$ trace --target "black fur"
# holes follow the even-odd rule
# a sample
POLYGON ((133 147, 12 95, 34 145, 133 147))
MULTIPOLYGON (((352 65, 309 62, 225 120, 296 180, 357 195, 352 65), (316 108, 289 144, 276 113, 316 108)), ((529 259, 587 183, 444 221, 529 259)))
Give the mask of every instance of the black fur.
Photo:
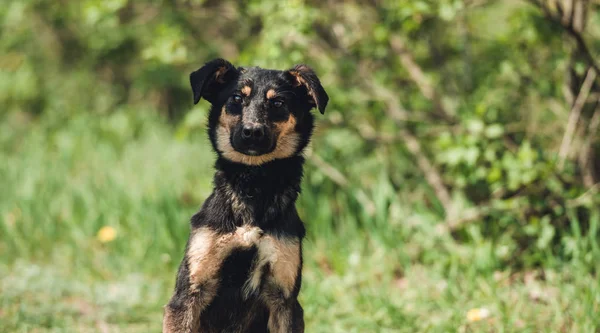
MULTIPOLYGON (((209 114, 208 132, 212 145, 218 156, 215 166, 214 190, 191 220, 192 231, 207 228, 219 235, 231 234, 244 224, 259 227, 265 234, 284 239, 297 239, 301 242, 305 235, 305 228, 296 211, 295 202, 300 192, 304 159, 301 153, 309 142, 315 121, 309 110, 316 106, 323 114, 328 101, 328 97, 314 72, 304 65, 299 65, 287 71, 266 70, 259 68, 236 68, 224 59, 215 59, 191 74, 190 78, 195 104, 203 97, 212 104, 209 114), (235 115, 238 110, 253 110, 262 123, 273 126, 293 115, 296 121, 294 131, 299 136, 297 145, 291 155, 255 165, 243 164, 226 158, 218 147, 217 129, 224 106, 227 112, 235 115), (252 92, 242 106, 232 102, 232 96, 249 82, 252 82, 252 92), (265 99, 264 94, 270 89, 276 89, 286 105, 276 110, 265 99), (237 207, 232 204, 237 199, 237 207)), ((277 298, 281 291, 261 283, 259 294, 253 294, 246 300, 242 295, 243 284, 247 281, 257 255, 257 248, 255 246, 245 249, 236 249, 225 259, 219 272, 219 285, 216 295, 199 315, 199 332, 268 332, 269 308, 265 302, 269 299, 277 298), (271 293, 266 296, 261 293, 271 293)), ((180 266, 176 282, 175 293, 165 309, 175 317, 185 312, 186 306, 195 297, 202 297, 202 286, 196 291, 191 290, 188 252, 190 244, 188 240, 185 256, 180 266)), ((304 332, 303 310, 296 299, 300 290, 302 262, 301 256, 291 297, 281 299, 281 307, 292 309, 290 332, 304 332)), ((267 265, 263 269, 263 277, 268 275, 271 268, 267 265)))

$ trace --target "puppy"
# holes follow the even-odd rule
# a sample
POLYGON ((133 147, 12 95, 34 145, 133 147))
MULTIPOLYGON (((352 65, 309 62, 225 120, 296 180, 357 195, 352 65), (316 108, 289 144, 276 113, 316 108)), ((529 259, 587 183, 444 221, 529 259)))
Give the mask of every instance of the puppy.
POLYGON ((177 276, 174 294, 166 306, 163 321, 163 332, 304 332, 303 310, 297 299, 301 287, 302 245, 305 229, 295 207, 295 202, 299 193, 304 161, 302 153, 309 142, 315 122, 310 110, 316 108, 323 114, 329 98, 315 73, 306 65, 298 65, 288 70, 269 70, 256 67, 236 68, 226 60, 216 58, 191 74, 190 79, 195 104, 203 98, 212 104, 208 119, 208 132, 212 145, 218 156, 215 166, 214 190, 191 220, 191 232, 177 276))

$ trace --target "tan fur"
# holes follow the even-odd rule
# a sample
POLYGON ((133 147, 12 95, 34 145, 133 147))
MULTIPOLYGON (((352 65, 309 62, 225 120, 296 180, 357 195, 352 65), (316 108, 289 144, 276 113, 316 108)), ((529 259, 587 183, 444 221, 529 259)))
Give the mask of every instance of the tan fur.
POLYGON ((249 86, 245 86, 241 89, 241 93, 246 96, 250 96, 251 92, 252 92, 252 88, 249 86))
POLYGON ((287 121, 283 122, 279 122, 275 123, 276 126, 279 132, 279 138, 283 137, 281 136, 286 136, 295 130, 296 122, 297 124, 296 118, 292 115, 290 115, 287 121))
POLYGON ((175 312, 171 311, 169 307, 165 307, 163 322, 163 332, 175 333, 176 332, 196 332, 198 329, 200 312, 214 299, 219 282, 218 271, 220 265, 219 261, 221 256, 221 252, 229 253, 228 249, 223 247, 225 238, 232 238, 234 234, 219 237, 211 230, 207 228, 201 228, 193 231, 187 253, 187 258, 190 271, 190 294, 184 305, 182 311, 175 312), (199 292, 202 287, 202 293, 199 292))
POLYGON ((266 98, 269 99, 271 99, 275 97, 276 95, 276 91, 273 89, 269 89, 266 94, 266 98))
POLYGON ((223 107, 221 111, 220 117, 219 120, 219 124, 228 128, 229 129, 238 121, 240 116, 238 115, 232 115, 227 113, 225 107, 223 107))
MULTIPOLYGON (((270 246, 261 242, 258 247, 257 252, 257 257, 256 257, 250 272, 250 275, 243 288, 243 292, 244 298, 248 299, 254 293, 258 292, 263 276, 263 268, 268 264, 277 260, 277 254, 273 251, 275 246, 270 246)), ((265 238, 272 238, 272 236, 265 236, 265 238)))
POLYGON ((196 297, 190 297, 185 304, 186 311, 177 313, 171 312, 166 306, 164 310, 163 325, 162 333, 166 333, 197 332, 199 324, 199 305, 196 301, 196 297))
POLYGON ((242 226, 237 228, 235 233, 224 234, 217 237, 213 230, 206 228, 200 228, 195 231, 191 237, 190 243, 187 254, 191 289, 194 290, 203 285, 212 282, 211 279, 217 278, 218 272, 222 263, 234 248, 252 246, 262 236, 262 232, 258 227, 242 226))
POLYGON ((217 247, 224 247, 226 241, 234 235, 227 234, 217 238, 214 232, 207 228, 200 228, 194 232, 191 238, 187 254, 190 277, 191 290, 196 290, 199 286, 208 282, 212 282, 211 279, 215 279, 218 272, 219 266, 218 258, 213 255, 220 251, 217 247))
POLYGON ((225 186, 225 190, 231 204, 232 210, 235 215, 242 220, 244 224, 250 224, 252 220, 252 211, 251 207, 247 206, 232 188, 228 184, 225 186))
MULTIPOLYGON (((298 86, 304 85, 306 87, 308 94, 311 98, 309 101, 312 104, 316 104, 316 95, 314 91, 309 87, 307 83, 301 75, 299 71, 295 70, 290 71, 290 73, 296 78, 296 82, 295 85, 298 86)), ((308 70, 308 68, 304 66, 301 66, 297 68, 300 70, 308 70)))
POLYGON ((198 331, 199 319, 201 313, 215 297, 220 281, 218 274, 222 264, 235 248, 247 248, 257 244, 263 233, 259 227, 243 226, 237 228, 234 233, 219 235, 207 228, 201 228, 194 230, 190 238, 190 243, 186 254, 190 275, 190 295, 182 311, 174 312, 167 306, 163 318, 163 332, 176 333, 185 332, 194 333, 198 331))
POLYGON ((295 284, 297 278, 298 268, 300 264, 300 244, 298 239, 290 238, 280 238, 268 235, 261 239, 259 243, 259 253, 264 253, 269 259, 269 263, 271 267, 272 281, 282 289, 284 297, 288 298, 292 294, 295 284))
POLYGON ((298 71, 292 70, 294 71, 290 71, 290 75, 291 73, 296 79, 295 86, 305 85, 306 83, 307 82, 303 79, 298 71))
POLYGON ((284 333, 291 332, 291 322, 292 316, 291 309, 281 306, 276 310, 270 305, 270 313, 267 325, 270 333, 284 333))
POLYGON ((217 148, 224 157, 234 162, 241 163, 248 165, 260 165, 273 160, 291 157, 295 152, 298 146, 300 138, 299 134, 295 132, 296 120, 294 116, 290 115, 288 121, 281 123, 277 123, 276 126, 279 132, 275 149, 270 153, 258 156, 254 156, 246 155, 236 151, 232 146, 230 140, 232 121, 236 121, 239 116, 223 115, 227 113, 223 109, 221 113, 220 123, 216 131, 217 148), (236 119, 232 119, 229 117, 236 117, 236 119))
POLYGON ((263 269, 268 264, 270 268, 270 272, 266 279, 271 283, 276 285, 282 292, 285 298, 289 298, 293 291, 297 277, 298 268, 300 264, 300 244, 298 239, 285 238, 281 238, 271 235, 264 235, 258 244, 257 257, 254 262, 250 276, 244 286, 244 296, 247 298, 258 290, 261 284, 263 269))

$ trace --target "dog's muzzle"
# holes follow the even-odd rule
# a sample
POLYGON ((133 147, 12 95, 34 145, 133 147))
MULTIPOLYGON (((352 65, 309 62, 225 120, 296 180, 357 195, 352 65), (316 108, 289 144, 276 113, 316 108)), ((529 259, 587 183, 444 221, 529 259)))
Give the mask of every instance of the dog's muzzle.
POLYGON ((270 130, 266 125, 260 124, 245 124, 240 126, 233 134, 232 143, 234 149, 239 152, 246 155, 256 156, 266 154, 272 151, 273 147, 273 143, 271 137, 272 135, 270 130))

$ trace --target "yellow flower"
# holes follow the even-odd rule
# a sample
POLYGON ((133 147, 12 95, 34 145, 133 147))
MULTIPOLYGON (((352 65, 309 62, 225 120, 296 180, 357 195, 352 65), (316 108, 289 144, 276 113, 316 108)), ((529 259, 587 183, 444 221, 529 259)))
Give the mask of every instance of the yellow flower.
POLYGON ((113 241, 116 237, 117 232, 116 231, 113 227, 109 226, 104 226, 98 231, 97 236, 96 236, 99 241, 103 243, 107 243, 113 241))
POLYGON ((470 322, 476 322, 484 319, 489 317, 490 316, 490 312, 488 309, 484 308, 473 308, 475 309, 470 309, 467 313, 467 320, 470 322))

